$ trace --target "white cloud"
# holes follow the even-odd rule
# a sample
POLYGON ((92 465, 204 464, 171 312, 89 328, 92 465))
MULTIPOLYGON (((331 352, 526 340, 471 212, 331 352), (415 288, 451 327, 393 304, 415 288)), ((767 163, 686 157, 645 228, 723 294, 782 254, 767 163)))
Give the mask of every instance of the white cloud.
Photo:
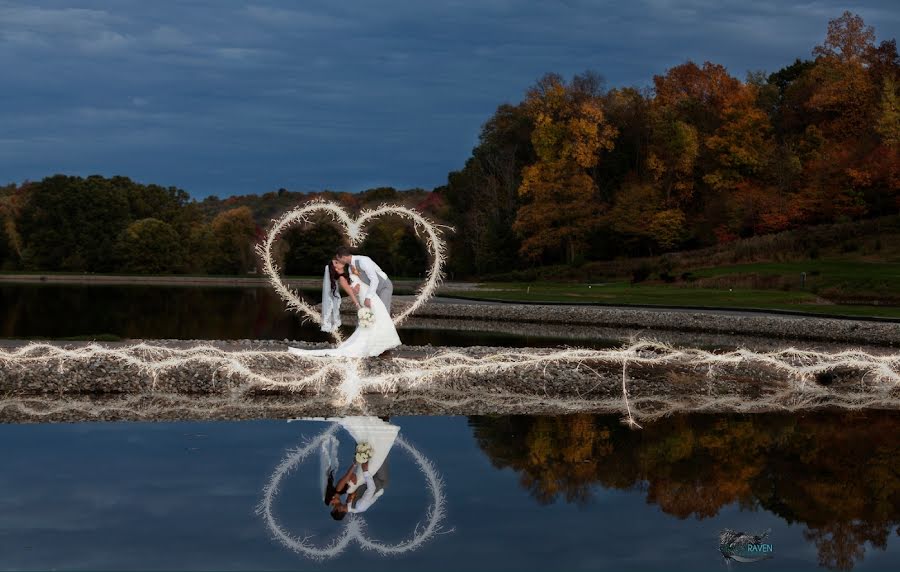
POLYGON ((173 26, 163 25, 155 28, 151 31, 147 39, 152 45, 163 48, 172 49, 178 49, 186 47, 193 43, 192 37, 173 26))
POLYGON ((74 8, 55 9, 3 4, 0 8, 0 34, 6 41, 22 45, 49 47, 61 44, 72 46, 81 51, 92 54, 125 48, 131 40, 128 35, 121 30, 125 22, 122 18, 101 10, 74 8))
POLYGON ((320 11, 276 8, 271 6, 249 5, 242 12, 258 22, 271 26, 286 28, 292 28, 299 31, 345 29, 353 26, 353 21, 320 11))

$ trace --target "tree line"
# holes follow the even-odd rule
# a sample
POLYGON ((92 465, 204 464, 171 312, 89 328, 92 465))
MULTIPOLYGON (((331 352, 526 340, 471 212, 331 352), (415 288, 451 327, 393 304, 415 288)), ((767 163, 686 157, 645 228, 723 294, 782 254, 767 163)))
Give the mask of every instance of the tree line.
MULTIPOLYGON (((449 173, 447 184, 433 190, 380 188, 358 193, 298 193, 283 189, 263 194, 192 200, 185 190, 135 182, 123 177, 53 175, 42 180, 0 187, 0 269, 87 272, 243 274, 259 267, 252 246, 263 237, 272 218, 304 201, 321 198, 339 201, 351 210, 396 201, 452 225, 448 270, 455 276, 487 276, 521 268, 648 255, 713 246, 743 238, 813 225, 886 215, 900 212, 900 63, 895 40, 876 42, 875 31, 858 16, 847 12, 829 23, 823 43, 812 50, 812 59, 801 59, 773 73, 753 72, 740 81, 719 64, 687 62, 653 78, 653 88, 606 88, 601 75, 589 71, 567 80, 551 72, 537 81, 518 104, 502 104, 482 127, 479 142, 461 170, 449 173)), ((393 275, 415 277, 423 272, 427 255, 409 227, 388 219, 373 226, 362 248, 393 275)), ((344 239, 327 223, 286 232, 276 254, 286 274, 319 274, 333 247, 344 239)))
POLYGON ((653 78, 653 89, 621 88, 606 90, 601 76, 590 71, 567 80, 557 74, 547 74, 528 90, 520 104, 502 104, 482 128, 479 143, 462 169, 450 174, 448 184, 438 190, 448 203, 447 216, 458 229, 453 242, 454 261, 459 272, 484 275, 526 266, 606 260, 622 256, 650 256, 669 251, 693 249, 803 226, 891 214, 900 211, 900 61, 894 39, 876 44, 874 30, 858 16, 847 12, 829 23, 824 42, 812 49, 812 59, 801 59, 773 73, 753 72, 742 82, 719 64, 687 62, 653 78))
MULTIPOLYGON (((428 211, 433 194, 420 190, 401 192, 391 188, 379 188, 356 194, 327 192, 317 193, 298 193, 285 190, 263 194, 221 198, 214 196, 196 202, 182 189, 135 182, 126 177, 76 176, 54 175, 40 181, 0 187, 0 269, 8 271, 50 271, 152 274, 208 274, 235 275, 258 271, 259 264, 252 246, 263 240, 273 217, 298 204, 315 199, 339 200, 350 212, 385 202, 399 202, 428 211)), ((285 273, 292 275, 318 275, 337 247, 347 241, 335 227, 323 221, 301 228, 287 229, 275 251, 276 261, 285 273)), ((367 239, 361 247, 393 275, 416 277, 425 270, 428 256, 412 230, 398 221, 384 220, 367 227, 367 239)))

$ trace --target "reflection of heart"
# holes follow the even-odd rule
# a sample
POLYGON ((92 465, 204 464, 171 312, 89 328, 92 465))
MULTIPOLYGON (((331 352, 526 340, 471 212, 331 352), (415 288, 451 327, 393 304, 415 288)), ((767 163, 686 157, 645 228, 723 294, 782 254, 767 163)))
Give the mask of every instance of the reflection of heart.
MULTIPOLYGON (((413 222, 416 235, 424 238, 432 263, 424 283, 420 286, 414 303, 393 319, 395 325, 399 325, 403 321, 433 295, 443 276, 442 272, 445 245, 440 236, 441 231, 438 226, 415 211, 399 205, 383 205, 376 209, 362 211, 355 221, 338 203, 322 201, 313 201, 287 212, 278 219, 273 219, 274 224, 264 242, 255 246, 255 250, 262 258, 264 270, 271 284, 286 303, 289 308, 299 312, 318 323, 322 322, 321 314, 303 300, 296 291, 284 285, 279 275, 278 268, 273 262, 271 252, 273 244, 281 232, 293 224, 309 222, 312 214, 324 213, 330 216, 334 222, 342 226, 348 237, 352 246, 358 246, 365 238, 364 226, 376 218, 386 215, 395 215, 413 222)), ((338 339, 339 335, 336 330, 334 336, 338 339)), ((323 260, 323 268, 328 262, 323 260)))
MULTIPOLYGON (((317 560, 335 557, 346 549, 352 540, 356 540, 362 548, 372 550, 384 555, 398 554, 412 551, 418 548, 440 530, 440 524, 444 517, 444 500, 442 483, 432 463, 420 452, 398 435, 395 443, 411 455, 425 477, 432 497, 432 501, 426 512, 426 522, 424 527, 416 526, 414 536, 397 544, 387 545, 370 539, 364 535, 365 520, 358 514, 350 514, 343 533, 326 546, 314 546, 309 543, 307 537, 296 537, 283 530, 274 517, 272 511, 272 503, 277 495, 282 478, 298 466, 327 439, 337 431, 340 425, 334 422, 330 427, 302 447, 291 452, 278 466, 263 491, 263 498, 257 510, 265 519, 268 527, 278 541, 295 552, 317 560)), ((331 519, 324 508, 321 517, 331 519)))

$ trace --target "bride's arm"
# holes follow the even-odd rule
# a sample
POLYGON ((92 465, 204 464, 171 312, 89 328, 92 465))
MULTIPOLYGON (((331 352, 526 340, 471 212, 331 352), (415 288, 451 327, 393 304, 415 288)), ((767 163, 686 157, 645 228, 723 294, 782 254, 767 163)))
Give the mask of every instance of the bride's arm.
POLYGON ((344 490, 347 484, 350 480, 354 480, 353 477, 353 473, 356 467, 356 462, 353 462, 345 474, 338 482, 335 489, 339 491, 344 490))
POLYGON ((340 276, 339 281, 340 285, 345 292, 349 295, 355 305, 355 306, 359 307, 359 303, 354 288, 351 288, 347 280, 344 276, 340 276))

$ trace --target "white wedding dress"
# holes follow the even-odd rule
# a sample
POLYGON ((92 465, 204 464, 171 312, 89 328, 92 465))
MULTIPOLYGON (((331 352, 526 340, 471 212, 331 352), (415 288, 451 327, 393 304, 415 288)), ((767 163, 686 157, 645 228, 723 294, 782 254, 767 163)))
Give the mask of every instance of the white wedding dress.
MULTIPOLYGON (((368 462, 368 469, 372 475, 376 474, 385 462, 399 434, 400 427, 373 416, 348 416, 339 418, 311 417, 292 418, 288 421, 334 421, 341 425, 353 438, 356 443, 368 443, 372 448, 372 456, 368 462)), ((320 445, 320 469, 321 495, 324 495, 329 472, 333 474, 340 470, 339 441, 335 435, 331 435, 320 445)), ((361 465, 357 465, 355 473, 357 481, 348 483, 348 492, 353 492, 361 486, 364 482, 361 465)), ((377 498, 383 494, 384 488, 375 492, 377 498)))
MULTIPOLYGON (((368 462, 368 469, 371 475, 375 475, 383 465, 398 435, 400 428, 379 418, 371 416, 357 416, 340 418, 337 422, 353 437, 357 444, 366 442, 372 446, 372 456, 368 462)), ((361 465, 356 466, 356 481, 348 483, 347 493, 352 493, 365 483, 361 465)), ((376 500, 385 491, 381 489, 375 492, 376 500)))
MULTIPOLYGON (((369 357, 377 356, 386 351, 401 345, 401 341, 386 307, 378 296, 372 296, 371 301, 371 309, 374 315, 374 323, 368 327, 358 326, 352 335, 336 348, 313 350, 307 350, 289 347, 287 352, 301 356, 369 357)), ((355 274, 351 274, 351 288, 359 283, 360 289, 357 295, 357 300, 364 301, 369 287, 359 279, 355 274)))

